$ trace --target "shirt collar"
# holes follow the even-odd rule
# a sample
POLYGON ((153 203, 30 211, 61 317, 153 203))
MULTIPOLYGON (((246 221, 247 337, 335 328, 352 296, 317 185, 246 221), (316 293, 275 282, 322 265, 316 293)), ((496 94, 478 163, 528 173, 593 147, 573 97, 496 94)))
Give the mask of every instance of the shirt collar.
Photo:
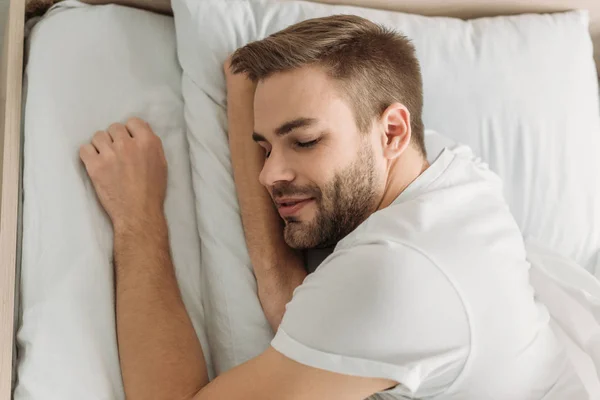
POLYGON ((426 188, 440 177, 455 158, 455 154, 447 148, 444 148, 436 158, 425 171, 424 171, 411 183, 406 187, 394 201, 392 204, 398 204, 409 200, 417 196, 426 188))

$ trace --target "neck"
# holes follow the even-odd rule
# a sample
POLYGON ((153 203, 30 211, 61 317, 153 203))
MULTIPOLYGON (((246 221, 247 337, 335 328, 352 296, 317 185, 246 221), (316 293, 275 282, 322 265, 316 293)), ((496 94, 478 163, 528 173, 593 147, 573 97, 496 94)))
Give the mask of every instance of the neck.
POLYGON ((411 149, 407 149, 407 152, 393 161, 390 165, 385 188, 382 198, 377 210, 380 210, 387 207, 419 176, 430 166, 428 162, 418 151, 411 149))

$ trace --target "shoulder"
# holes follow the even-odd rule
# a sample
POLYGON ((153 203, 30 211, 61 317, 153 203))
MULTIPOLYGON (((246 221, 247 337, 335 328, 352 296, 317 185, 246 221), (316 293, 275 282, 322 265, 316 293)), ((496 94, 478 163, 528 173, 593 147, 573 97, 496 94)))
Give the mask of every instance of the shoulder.
POLYGON ((296 361, 319 368, 352 375, 379 377, 395 380, 409 387, 414 384, 414 388, 425 386, 442 390, 458 375, 470 350, 470 325, 460 296, 444 273, 423 253, 402 243, 379 241, 354 246, 334 252, 296 291, 286 310, 281 326, 272 344, 275 349, 296 361), (419 375, 418 383, 410 380, 419 375), (418 371, 431 371, 420 376, 418 371), (436 373, 446 370, 442 377, 436 373))
MULTIPOLYGON (((350 325, 357 335, 378 335, 379 340, 397 343, 400 338, 409 336, 424 329, 459 327, 459 336, 468 331, 466 314, 462 299, 445 272, 422 252, 405 244, 389 241, 363 243, 336 251, 295 291, 292 301, 288 304, 283 326, 308 337, 313 335, 309 331, 317 324, 326 324, 330 327, 332 346, 350 325)), ((323 335, 318 335, 318 341, 323 340, 323 335)), ((437 335, 432 331, 426 334, 437 335)))
POLYGON ((403 293, 397 293, 397 289, 418 285, 423 289, 430 287, 443 286, 452 289, 454 284, 447 278, 443 267, 434 262, 426 252, 409 243, 392 238, 382 238, 382 235, 360 235, 360 237, 339 247, 330 255, 323 262, 313 274, 309 275, 295 293, 299 295, 303 292, 318 290, 322 287, 332 288, 336 287, 355 288, 359 290, 369 292, 372 288, 384 292, 387 288, 391 291, 390 295, 403 296, 403 293))
POLYGON ((428 283, 433 275, 439 275, 441 279, 444 275, 438 265, 431 260, 428 255, 410 244, 399 241, 394 238, 385 238, 385 235, 368 235, 363 232, 357 232, 358 234, 338 246, 332 254, 326 258, 313 274, 309 275, 302 286, 303 290, 314 288, 325 285, 350 287, 358 283, 358 277, 362 281, 361 288, 367 282, 376 285, 378 289, 382 289, 388 284, 395 288, 406 283, 408 278, 414 283, 423 280, 428 283))

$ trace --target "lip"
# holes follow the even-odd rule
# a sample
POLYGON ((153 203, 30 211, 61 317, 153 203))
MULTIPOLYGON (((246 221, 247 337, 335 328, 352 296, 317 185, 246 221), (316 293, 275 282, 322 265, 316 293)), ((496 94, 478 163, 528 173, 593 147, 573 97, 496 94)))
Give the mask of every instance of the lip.
POLYGON ((291 216, 297 213, 308 204, 314 200, 314 198, 308 198, 306 199, 280 199, 276 201, 278 211, 281 217, 286 217, 291 216), (290 203, 293 202, 293 205, 282 205, 285 203, 290 203))

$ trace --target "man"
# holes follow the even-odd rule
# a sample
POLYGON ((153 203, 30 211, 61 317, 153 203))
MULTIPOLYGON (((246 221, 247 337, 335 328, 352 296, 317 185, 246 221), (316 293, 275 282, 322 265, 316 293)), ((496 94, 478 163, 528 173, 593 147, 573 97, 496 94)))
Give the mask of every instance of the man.
POLYGON ((271 347, 260 356, 208 382, 203 354, 182 302, 174 276, 163 209, 167 166, 159 139, 146 123, 136 118, 98 133, 80 152, 100 200, 114 224, 118 342, 127 399, 225 399, 264 400, 363 399, 381 391, 390 399, 408 398, 498 400, 585 399, 561 345, 550 330, 548 312, 536 301, 528 280, 528 264, 521 235, 503 199, 500 180, 463 148, 442 151, 429 166, 423 140, 421 72, 412 46, 406 38, 356 16, 337 16, 306 21, 238 50, 225 66, 228 94, 229 140, 244 228, 264 311, 276 334, 271 347), (308 278, 297 250, 330 246, 336 249, 308 278))

